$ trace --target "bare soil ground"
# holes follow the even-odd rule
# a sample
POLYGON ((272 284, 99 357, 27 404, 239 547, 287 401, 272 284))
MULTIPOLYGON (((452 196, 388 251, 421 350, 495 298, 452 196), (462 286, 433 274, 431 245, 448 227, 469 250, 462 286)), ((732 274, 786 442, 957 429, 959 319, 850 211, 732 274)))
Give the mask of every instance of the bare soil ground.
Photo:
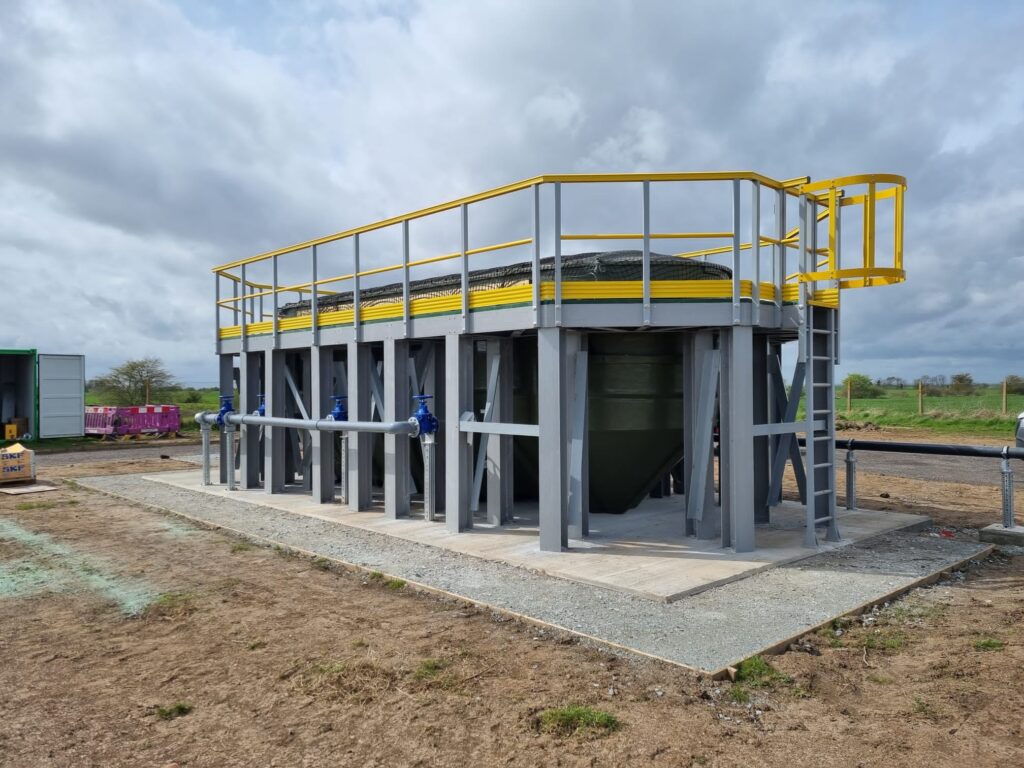
MULTIPOLYGON (((73 481, 48 494, 0 499, 0 766, 305 766, 329 764, 351 766, 610 766, 1019 765, 1024 763, 1024 557, 997 557, 951 581, 915 592, 881 612, 806 638, 793 651, 770 660, 777 671, 748 683, 713 682, 669 666, 610 654, 531 626, 417 593, 398 583, 269 550, 74 486, 73 481), (542 710, 578 703, 613 714, 621 724, 616 730, 554 733, 540 726, 542 710)), ((177 461, 156 459, 132 466, 131 472, 176 468, 177 461)), ((78 466, 45 470, 49 476, 88 473, 78 466)), ((127 469, 117 461, 89 474, 127 469)))

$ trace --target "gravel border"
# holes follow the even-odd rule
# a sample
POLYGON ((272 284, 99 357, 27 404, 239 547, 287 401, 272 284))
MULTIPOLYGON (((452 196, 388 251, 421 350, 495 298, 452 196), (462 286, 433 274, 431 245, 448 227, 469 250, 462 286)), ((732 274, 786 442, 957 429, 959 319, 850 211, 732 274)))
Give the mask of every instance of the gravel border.
POLYGON ((992 548, 974 541, 945 539, 914 533, 892 533, 794 563, 758 572, 747 578, 665 604, 598 587, 545 576, 535 572, 365 530, 155 482, 137 474, 77 479, 83 486, 240 533, 393 576, 595 639, 714 675, 748 657, 779 646, 842 615, 891 598, 940 573, 986 555, 992 548))

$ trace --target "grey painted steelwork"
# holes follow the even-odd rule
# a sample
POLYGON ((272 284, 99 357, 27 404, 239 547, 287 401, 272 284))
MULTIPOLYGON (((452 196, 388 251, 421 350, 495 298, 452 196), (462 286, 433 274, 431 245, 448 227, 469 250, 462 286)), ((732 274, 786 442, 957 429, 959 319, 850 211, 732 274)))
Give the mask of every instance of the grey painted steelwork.
MULTIPOLYGON (((237 356, 240 413, 228 416, 228 425, 239 427, 240 485, 274 493, 297 481, 321 504, 340 499, 358 511, 373 507, 375 486, 387 517, 414 515, 421 494, 425 519, 441 519, 452 533, 471 529, 478 514, 496 527, 513 521, 513 489, 524 444, 539 450, 536 477, 540 549, 558 552, 589 533, 590 420, 603 417, 587 404, 595 394, 587 371, 595 370, 590 339, 607 331, 675 334, 685 402, 672 418, 681 418, 682 468, 657 486, 686 494, 678 525, 689 535, 712 539, 743 553, 755 549, 757 525, 770 522, 773 507, 781 502, 784 468, 792 464, 801 498, 807 504, 806 545, 817 546, 816 527, 825 526, 827 539, 837 541, 834 422, 834 367, 838 357, 839 311, 819 305, 816 283, 800 283, 797 302, 784 303, 790 248, 795 248, 801 272, 815 272, 818 255, 817 198, 798 195, 799 243, 786 242, 788 192, 775 189, 766 200, 758 182, 731 181, 732 227, 722 261, 732 267, 731 290, 719 300, 662 301, 652 281, 651 183, 635 185, 642 199, 641 268, 638 292, 633 300, 566 300, 564 294, 562 184, 552 184, 552 244, 542 226, 541 185, 532 186, 532 237, 519 243, 529 248, 530 288, 519 305, 473 308, 470 288, 470 203, 459 206, 458 245, 451 264, 462 292, 449 313, 415 316, 412 304, 410 223, 401 223, 401 313, 384 320, 367 310, 377 295, 363 294, 361 236, 352 234, 352 324, 318 327, 330 300, 319 288, 321 254, 310 245, 310 329, 284 330, 279 323, 277 256, 273 257, 271 333, 252 335, 256 305, 231 304, 241 314, 240 337, 219 340, 221 393, 233 393, 232 370, 237 356), (400 419, 412 410, 411 395, 431 394, 440 429, 414 444, 402 437, 411 427, 400 419), (522 382, 518 355, 525 336, 537 345, 536 382, 522 382), (314 418, 331 410, 330 396, 347 393, 348 423, 314 418), (796 368, 784 378, 781 363, 782 344, 797 340, 796 368), (542 252, 553 254, 553 293, 542 294, 542 252), (517 394, 522 386, 536 387, 536 414, 525 415, 517 394), (774 206, 772 223, 761 222, 762 204, 774 206), (741 227, 750 234, 750 259, 743 254, 741 227), (801 394, 807 394, 807 415, 796 419, 801 394), (807 458, 801 456, 797 435, 807 435, 807 458), (252 416, 264 394, 267 417, 252 416), (761 290, 761 277, 774 286, 774 297, 761 290), (743 281, 751 281, 750 297, 743 297, 743 281)), ((221 472, 231 463, 222 455, 221 472)))

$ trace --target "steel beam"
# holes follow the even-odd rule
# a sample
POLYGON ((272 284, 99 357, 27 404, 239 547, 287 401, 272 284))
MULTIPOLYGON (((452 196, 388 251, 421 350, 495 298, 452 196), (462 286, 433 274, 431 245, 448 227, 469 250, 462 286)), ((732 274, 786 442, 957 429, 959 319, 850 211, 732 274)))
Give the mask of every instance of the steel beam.
POLYGON ((568 340, 573 348, 573 355, 567 366, 567 408, 569 417, 568 432, 569 443, 567 476, 568 488, 568 537, 576 539, 586 538, 589 534, 589 471, 587 414, 588 378, 588 364, 587 335, 580 333, 569 334, 568 340))
POLYGON ((473 379, 472 340, 468 335, 452 334, 445 337, 445 399, 441 422, 443 429, 446 459, 445 492, 445 512, 446 526, 449 531, 458 532, 471 528, 473 522, 469 507, 470 486, 472 470, 472 442, 459 429, 459 421, 462 414, 473 409, 473 379))
MULTIPOLYGON (((234 395, 234 356, 229 354, 221 354, 219 358, 219 393, 221 397, 234 395)), ((219 443, 219 482, 224 485, 227 481, 228 458, 227 453, 227 441, 222 428, 219 443)))
POLYGON ((538 398, 539 452, 540 457, 538 495, 540 546, 541 551, 561 551, 568 546, 568 533, 566 459, 567 418, 566 413, 566 350, 565 331, 557 327, 538 328, 538 387, 543 389, 544 395, 538 398))
POLYGON ((701 539, 711 539, 721 534, 720 510, 716 508, 714 494, 713 431, 721 365, 721 351, 714 347, 713 334, 707 330, 692 334, 687 350, 690 363, 687 367, 690 374, 687 379, 688 432, 692 446, 685 454, 687 533, 701 539))
MULTIPOLYGON (((349 508, 358 511, 369 507, 372 499, 372 455, 373 435, 369 433, 349 433, 346 440, 348 452, 347 464, 348 474, 347 490, 349 508)), ((347 372, 348 394, 347 407, 350 420, 370 422, 370 380, 372 360, 371 350, 368 344, 351 341, 347 346, 347 372)))
POLYGON ((754 462, 753 435, 753 366, 752 329, 748 326, 735 326, 724 335, 725 345, 721 406, 723 421, 720 444, 723 498, 722 511, 723 546, 732 546, 737 553, 754 551, 755 547, 754 487, 749 474, 754 462))
MULTIPOLYGON (((409 459, 410 439, 403 435, 385 434, 384 439, 384 492, 385 516, 392 520, 409 515, 409 459)), ((408 344, 405 340, 390 339, 384 342, 383 368, 384 384, 384 414, 382 420, 393 421, 408 417, 412 411, 409 391, 408 360, 409 355, 408 344)))
MULTIPOLYGON (((268 493, 277 493, 283 491, 285 484, 285 446, 286 428, 266 427, 264 431, 264 490, 268 493)), ((284 378, 284 352, 269 349, 264 356, 264 376, 265 412, 272 416, 286 416, 284 406, 285 385, 284 378)))
MULTIPOLYGON (((257 427, 242 426, 239 430, 240 436, 240 482, 243 489, 259 488, 262 458, 260 451, 260 439, 261 429, 257 427)), ((237 410, 243 413, 252 413, 259 407, 259 395, 263 393, 263 386, 260 376, 260 366, 262 355, 258 353, 242 353, 239 357, 240 379, 241 388, 237 410)))
MULTIPOLYGON (((318 503, 332 503, 335 499, 335 445, 337 440, 334 434, 313 430, 310 435, 311 443, 311 480, 313 500, 318 503)), ((315 418, 323 418, 331 409, 331 396, 334 391, 333 349, 327 347, 314 347, 312 351, 311 364, 311 411, 315 418)))

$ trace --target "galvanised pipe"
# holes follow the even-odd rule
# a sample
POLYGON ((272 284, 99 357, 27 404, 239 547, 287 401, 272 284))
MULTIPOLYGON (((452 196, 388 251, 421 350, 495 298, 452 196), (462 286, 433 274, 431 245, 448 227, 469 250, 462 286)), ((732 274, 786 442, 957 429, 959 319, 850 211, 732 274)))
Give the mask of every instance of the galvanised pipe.
MULTIPOLYGON (((420 428, 418 420, 412 417, 407 420, 394 422, 375 422, 335 421, 331 419, 299 419, 249 414, 227 413, 223 419, 231 424, 258 425, 274 427, 302 429, 335 432, 364 432, 386 434, 403 434, 413 437, 418 436, 420 428)), ((217 414, 202 412, 195 417, 200 424, 216 422, 217 414)))

